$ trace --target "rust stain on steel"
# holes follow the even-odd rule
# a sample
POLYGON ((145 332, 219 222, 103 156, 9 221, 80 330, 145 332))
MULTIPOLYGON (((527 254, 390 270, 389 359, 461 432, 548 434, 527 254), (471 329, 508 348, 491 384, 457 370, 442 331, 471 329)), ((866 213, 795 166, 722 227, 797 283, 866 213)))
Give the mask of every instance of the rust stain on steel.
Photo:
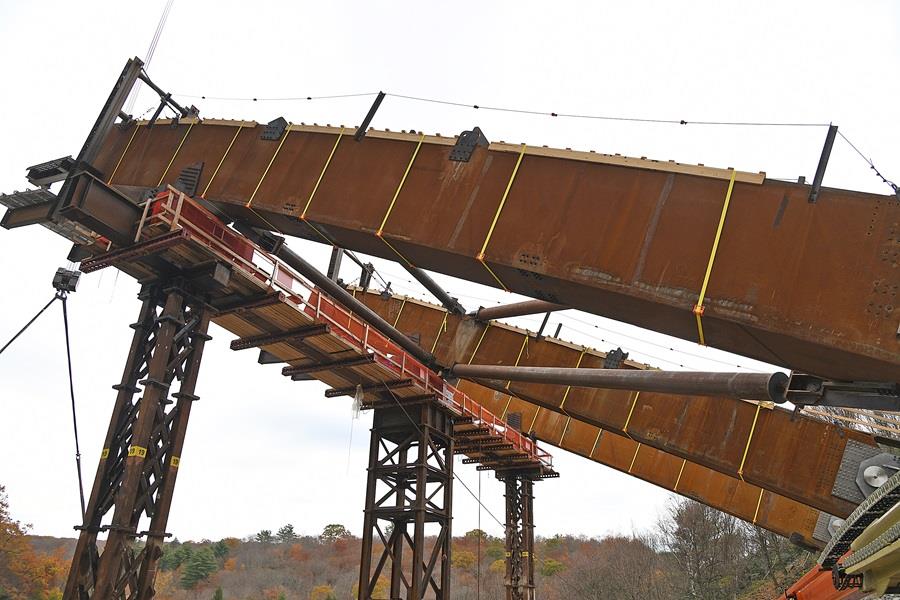
MULTIPOLYGON (((846 516, 855 506, 830 494, 848 438, 874 446, 873 437, 801 415, 793 418, 789 411, 778 408, 760 410, 755 429, 753 424, 757 409, 753 403, 723 398, 642 393, 638 396, 628 391, 580 388, 546 384, 494 382, 482 382, 499 391, 512 394, 544 409, 541 413, 557 414, 617 433, 648 446, 695 463, 756 486, 835 515, 846 516)), ((575 366, 584 348, 550 338, 529 337, 527 352, 519 353, 526 331, 496 322, 488 327, 469 318, 447 315, 447 332, 433 340, 447 311, 427 303, 407 298, 397 326, 402 332, 420 334, 423 347, 432 348, 441 363, 469 362, 474 351, 477 364, 514 364, 518 357, 519 365, 575 366)), ((398 297, 386 299, 372 292, 357 296, 381 315, 394 315, 404 300, 398 297)), ((581 359, 582 368, 601 368, 605 354, 588 348, 581 359)), ((626 360, 625 368, 644 368, 641 364, 626 360)), ((523 419, 523 428, 531 424, 523 419)))
POLYGON ((764 528, 786 537, 797 534, 810 546, 822 546, 812 536, 819 511, 794 500, 764 490, 760 501, 760 488, 643 444, 637 452, 638 442, 611 431, 601 431, 598 427, 546 410, 541 410, 535 405, 465 380, 459 387, 473 399, 496 414, 520 413, 524 428, 534 422, 534 430, 539 439, 663 488, 693 499, 747 521, 764 528))
MULTIPOLYGON (((900 206, 893 197, 825 188, 816 204, 807 203, 808 186, 774 181, 758 184, 742 174, 735 185, 707 293, 703 326, 708 345, 798 370, 840 379, 896 381, 900 376, 900 339, 897 333, 897 228, 900 206)), ((536 150, 541 155, 525 154, 486 250, 485 261, 506 288, 696 342, 698 334, 692 307, 697 302, 728 183, 716 175, 666 172, 648 162, 634 161, 638 168, 594 161, 575 153, 536 150)), ((501 145, 476 149, 469 163, 449 162, 450 142, 426 137, 399 194, 383 235, 410 261, 421 267, 494 286, 499 284, 475 257, 484 243, 516 161, 516 153, 501 145)), ((288 234, 322 240, 297 219, 332 148, 338 128, 294 126, 253 201, 254 214, 244 208, 279 143, 260 139, 262 126, 250 126, 238 136, 207 196, 237 215, 288 234)), ((375 235, 420 136, 373 132, 360 143, 339 144, 306 217, 344 247, 396 260, 394 252, 375 235)), ((154 187, 188 127, 160 125, 138 131, 115 176, 122 186, 154 187)), ((203 160, 206 178, 220 160, 236 126, 197 124, 168 172, 173 182, 181 166, 203 160)), ((113 128, 95 165, 105 174, 111 172, 133 130, 113 128)))

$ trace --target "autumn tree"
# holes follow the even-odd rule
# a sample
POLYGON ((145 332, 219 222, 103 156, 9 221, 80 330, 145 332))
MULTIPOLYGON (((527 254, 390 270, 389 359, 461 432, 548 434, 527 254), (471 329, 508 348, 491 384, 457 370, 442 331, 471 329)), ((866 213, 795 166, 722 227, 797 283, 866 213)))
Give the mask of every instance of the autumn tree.
POLYGON ((337 600, 334 589, 331 585, 319 585, 313 588, 309 596, 310 600, 337 600))
POLYGON ((0 598, 17 600, 21 598, 47 598, 59 596, 58 584, 65 571, 61 557, 39 554, 34 551, 26 537, 28 527, 13 519, 10 513, 7 494, 4 487, 0 484, 0 598))
POLYGON ((670 502, 665 514, 658 524, 662 545, 683 575, 678 579, 681 585, 680 596, 691 599, 722 598, 734 596, 747 582, 747 546, 744 529, 736 518, 692 500, 678 498, 670 502))
POLYGON ((473 552, 466 550, 459 550, 452 553, 451 563, 454 568, 465 569, 469 569, 473 568, 476 562, 476 557, 473 552))

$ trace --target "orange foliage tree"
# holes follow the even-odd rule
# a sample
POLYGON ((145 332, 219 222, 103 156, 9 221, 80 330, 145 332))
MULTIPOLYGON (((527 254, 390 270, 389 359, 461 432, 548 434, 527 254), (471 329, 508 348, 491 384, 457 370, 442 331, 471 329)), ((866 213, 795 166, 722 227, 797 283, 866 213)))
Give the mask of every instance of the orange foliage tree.
POLYGON ((4 486, 0 485, 0 597, 8 597, 14 600, 29 598, 48 598, 59 597, 60 593, 59 587, 66 570, 62 557, 58 554, 51 556, 36 553, 26 538, 26 533, 29 526, 12 519, 9 509, 7 494, 4 486))

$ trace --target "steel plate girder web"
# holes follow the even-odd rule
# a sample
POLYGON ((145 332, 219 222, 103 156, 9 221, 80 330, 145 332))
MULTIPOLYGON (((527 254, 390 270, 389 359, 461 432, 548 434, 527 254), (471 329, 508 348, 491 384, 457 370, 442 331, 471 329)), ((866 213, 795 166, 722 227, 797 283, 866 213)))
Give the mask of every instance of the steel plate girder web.
MULTIPOLYGON (((546 384, 510 382, 482 382, 502 393, 511 394, 542 408, 615 433, 750 484, 837 516, 847 516, 855 504, 831 495, 846 444, 850 439, 873 447, 877 446, 872 436, 776 408, 770 409, 758 404, 721 397, 692 396, 582 388, 546 384)), ((423 347, 430 348, 442 363, 601 368, 605 357, 603 353, 550 338, 539 339, 517 328, 498 324, 486 324, 450 315, 437 306, 398 297, 386 299, 375 293, 356 294, 359 299, 390 321, 397 319, 397 328, 408 334, 419 334, 423 347)), ((624 361, 622 368, 647 368, 632 361, 624 361)))
POLYGON ((508 418, 518 413, 524 426, 529 426, 540 440, 717 509, 797 542, 809 548, 823 548, 824 542, 814 537, 819 510, 692 462, 635 441, 627 436, 600 428, 509 395, 489 389, 472 382, 462 381, 458 386, 485 408, 508 418))
POLYGON ((372 131, 359 143, 340 143, 348 132, 339 128, 291 125, 277 144, 261 138, 262 126, 246 122, 184 121, 175 127, 112 128, 94 165, 117 186, 154 187, 165 172, 173 179, 183 167, 202 161, 219 169, 205 169, 198 186, 204 198, 260 227, 368 253, 605 316, 689 340, 702 340, 710 346, 835 380, 896 381, 900 372, 900 342, 896 306, 900 203, 892 196, 823 188, 815 203, 808 202, 809 185, 767 180, 763 175, 590 153, 500 144, 476 148, 469 163, 449 161, 454 138, 372 131))

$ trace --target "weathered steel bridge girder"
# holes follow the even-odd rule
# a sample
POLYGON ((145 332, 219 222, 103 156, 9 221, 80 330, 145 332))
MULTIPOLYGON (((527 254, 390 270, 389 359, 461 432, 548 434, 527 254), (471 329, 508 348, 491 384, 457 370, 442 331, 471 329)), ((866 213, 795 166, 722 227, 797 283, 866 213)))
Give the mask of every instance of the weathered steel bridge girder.
POLYGON ((697 305, 732 172, 736 179, 700 315, 706 344, 837 381, 896 381, 900 354, 892 280, 898 257, 894 231, 900 208, 895 197, 823 188, 816 203, 808 203, 809 187, 730 170, 501 143, 475 149, 468 164, 450 161, 454 138, 370 131, 361 143, 344 143, 345 132, 338 128, 291 125, 278 143, 260 138, 264 126, 249 122, 207 121, 193 125, 186 119, 179 126, 150 128, 140 125, 110 131, 94 166, 120 186, 154 187, 168 171, 171 183, 182 168, 200 162, 221 168, 204 170, 198 185, 204 198, 259 227, 330 243, 595 313, 693 341, 698 341, 697 305))

